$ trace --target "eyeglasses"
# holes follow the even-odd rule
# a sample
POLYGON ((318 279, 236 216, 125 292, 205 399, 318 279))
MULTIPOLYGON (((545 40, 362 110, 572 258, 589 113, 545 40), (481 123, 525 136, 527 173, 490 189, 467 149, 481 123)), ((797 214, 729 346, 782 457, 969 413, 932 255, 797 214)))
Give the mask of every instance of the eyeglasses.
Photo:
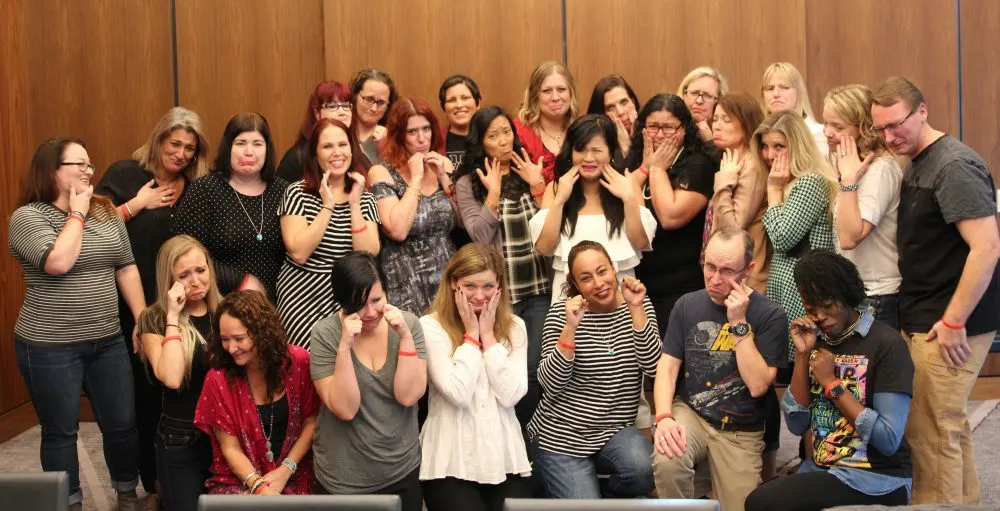
POLYGON ((689 99, 697 101, 706 102, 711 102, 716 100, 717 96, 711 94, 703 91, 694 90, 696 91, 685 91, 685 95, 687 95, 689 99))
POLYGON ((705 276, 711 278, 717 273, 725 279, 733 279, 747 268, 747 265, 738 270, 734 270, 727 268, 719 268, 709 263, 704 263, 703 270, 705 276))
POLYGON ((92 172, 96 170, 96 166, 88 162, 69 162, 63 161, 58 164, 62 166, 68 166, 75 167, 82 172, 88 170, 92 171, 92 172))
POLYGON ((376 98, 374 96, 360 95, 361 98, 367 106, 371 107, 374 106, 380 109, 384 108, 388 105, 388 101, 376 98))
POLYGON ((320 110, 329 110, 335 112, 338 110, 342 110, 346 112, 350 111, 351 107, 350 103, 335 103, 325 103, 320 106, 320 110))
POLYGON ((650 134, 655 135, 659 133, 662 133, 667 135, 671 135, 675 133, 680 129, 680 125, 675 125, 665 124, 661 125, 655 124, 648 124, 643 128, 650 134))
POLYGON ((919 108, 919 106, 914 109, 901 120, 897 122, 888 124, 884 126, 880 127, 872 125, 871 130, 877 135, 883 135, 887 131, 894 131, 902 126, 919 108))

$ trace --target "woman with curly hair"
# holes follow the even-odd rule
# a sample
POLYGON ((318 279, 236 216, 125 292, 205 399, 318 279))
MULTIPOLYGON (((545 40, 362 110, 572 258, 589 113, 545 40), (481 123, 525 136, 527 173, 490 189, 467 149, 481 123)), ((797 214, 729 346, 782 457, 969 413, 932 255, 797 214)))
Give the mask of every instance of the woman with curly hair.
POLYGON ((229 494, 246 493, 269 495, 311 493, 313 476, 311 449, 319 402, 309 375, 309 354, 302 348, 289 346, 276 309, 261 292, 247 290, 230 294, 219 305, 213 318, 213 330, 208 346, 212 369, 206 377, 195 415, 195 424, 211 438, 213 456, 210 479, 205 483, 211 494, 229 494))

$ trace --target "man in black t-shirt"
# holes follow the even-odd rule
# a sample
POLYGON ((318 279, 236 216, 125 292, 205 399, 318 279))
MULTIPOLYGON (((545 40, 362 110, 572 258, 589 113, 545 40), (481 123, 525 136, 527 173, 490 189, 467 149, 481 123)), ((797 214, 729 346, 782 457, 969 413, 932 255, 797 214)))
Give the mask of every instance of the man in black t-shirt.
POLYGON ((899 267, 902 280, 899 292, 900 323, 915 365, 914 397, 906 433, 913 446, 914 470, 913 503, 975 504, 979 499, 979 488, 966 409, 968 398, 1000 323, 1000 280, 996 271, 1000 250, 994 180, 981 157, 958 140, 931 127, 927 122, 928 111, 922 93, 903 77, 892 77, 873 91, 873 131, 881 134, 894 153, 911 158, 912 166, 904 172, 898 216, 899 267))
POLYGON ((661 498, 694 498, 694 465, 708 459, 711 465, 712 486, 724 510, 742 510, 745 498, 760 482, 761 460, 766 413, 765 395, 787 358, 787 319, 780 306, 746 285, 746 277, 753 269, 753 240, 746 232, 736 228, 723 228, 713 234, 706 246, 704 272, 705 289, 686 294, 679 299, 671 312, 655 380, 656 428, 654 435, 653 467, 657 490, 661 498))

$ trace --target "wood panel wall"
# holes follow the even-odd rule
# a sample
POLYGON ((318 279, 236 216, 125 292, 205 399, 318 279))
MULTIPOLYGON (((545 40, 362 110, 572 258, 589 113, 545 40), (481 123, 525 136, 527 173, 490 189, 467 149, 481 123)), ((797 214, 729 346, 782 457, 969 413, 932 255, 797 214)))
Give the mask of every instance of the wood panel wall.
POLYGON ((213 159, 225 125, 234 114, 245 111, 259 112, 267 118, 277 151, 276 164, 294 141, 305 112, 308 98, 315 85, 324 79, 322 2, 318 0, 298 0, 293 2, 220 0, 176 0, 179 104, 197 112, 203 119, 213 159))
MULTIPOLYGON (((254 0, 4 0, 0 2, 0 206, 4 218, 0 231, 6 244, 7 219, 14 208, 19 185, 35 147, 49 136, 70 135, 84 138, 100 171, 113 161, 127 157, 143 142, 158 118, 174 104, 174 53, 177 58, 178 102, 203 116, 211 146, 217 145, 224 123, 238 111, 257 110, 270 120, 278 153, 283 153, 296 137, 310 90, 325 78, 346 81, 361 67, 378 66, 391 72, 402 94, 421 96, 436 106, 439 83, 451 73, 466 73, 480 82, 485 102, 516 110, 531 70, 539 61, 564 57, 577 80, 580 106, 584 107, 598 78, 614 71, 627 77, 643 100, 658 91, 674 91, 688 69, 707 64, 723 69, 733 88, 758 95, 762 70, 772 61, 791 61, 805 74, 814 109, 820 111, 823 94, 833 85, 857 82, 874 84, 894 73, 908 76, 926 93, 933 126, 956 134, 961 118, 966 142, 983 155, 1000 183, 1000 127, 995 113, 1000 107, 1000 68, 991 49, 1000 46, 994 20, 1000 19, 1000 4, 992 0, 848 0, 829 2, 801 0, 692 2, 685 0, 574 0, 564 3, 560 0, 428 0, 406 3, 389 0, 303 0, 292 2, 254 0), (171 5, 175 7, 176 39, 171 32, 171 5), (959 112, 959 86, 964 98, 959 112)), ((20 270, 4 249, 0 269, 0 414, 28 401, 13 353, 12 331, 24 289, 20 270)))
POLYGON ((453 74, 460 73, 473 77, 481 89, 484 105, 498 104, 515 114, 531 71, 543 60, 562 60, 562 31, 561 2, 557 0, 506 0, 498 2, 483 0, 470 1, 432 0, 402 4, 395 0, 346 1, 324 0, 324 13, 326 29, 326 76, 346 84, 357 70, 370 66, 389 71, 401 95, 411 95, 426 100, 441 114, 438 92, 443 80, 453 74), (348 27, 364 25, 364 31, 360 33, 348 27))

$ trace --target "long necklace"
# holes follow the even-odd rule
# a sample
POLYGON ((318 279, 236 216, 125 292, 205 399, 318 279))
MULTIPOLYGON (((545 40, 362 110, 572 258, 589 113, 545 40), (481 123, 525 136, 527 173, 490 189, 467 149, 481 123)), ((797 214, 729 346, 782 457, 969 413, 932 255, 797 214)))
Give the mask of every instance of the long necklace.
MULTIPOLYGON (((265 433, 263 421, 260 415, 260 409, 255 405, 258 409, 257 413, 262 432, 265 434, 265 444, 266 452, 265 457, 269 462, 273 462, 274 458, 274 455, 272 450, 271 437, 273 433, 274 419, 274 400, 268 405, 269 411, 269 427, 265 433)), ((253 391, 248 377, 245 377, 251 396, 252 401, 253 399, 253 391)))
POLYGON ((259 242, 263 240, 262 232, 264 225, 264 199, 263 194, 261 194, 260 217, 260 224, 259 229, 254 223, 243 203, 239 195, 241 194, 233 187, 235 194, 240 205, 252 227, 257 233, 255 238, 259 242))
POLYGON ((826 344, 830 346, 837 346, 843 343, 852 336, 857 326, 860 322, 864 314, 859 313, 857 319, 840 334, 833 338, 827 337, 826 344))

